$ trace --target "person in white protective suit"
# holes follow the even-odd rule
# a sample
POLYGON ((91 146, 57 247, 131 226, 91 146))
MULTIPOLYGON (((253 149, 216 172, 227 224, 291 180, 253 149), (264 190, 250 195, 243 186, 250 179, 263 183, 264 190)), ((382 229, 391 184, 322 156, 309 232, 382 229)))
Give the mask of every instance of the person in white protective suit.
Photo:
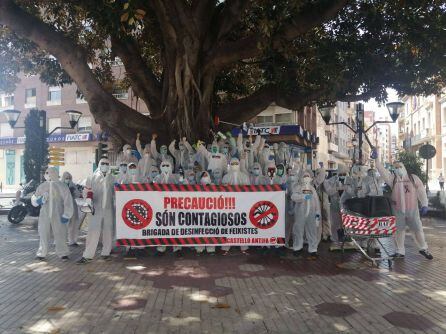
POLYGON ((136 183, 140 183, 141 182, 141 178, 136 164, 134 163, 129 163, 127 167, 127 172, 125 178, 121 179, 119 183, 124 184, 136 183))
POLYGON ((185 173, 185 177, 187 181, 188 184, 192 185, 196 184, 196 176, 194 171, 192 170, 187 170, 185 173))
POLYGON ((425 239, 420 214, 425 215, 428 209, 428 200, 426 191, 421 180, 416 175, 408 174, 403 162, 394 162, 395 175, 388 171, 382 164, 379 159, 376 159, 376 166, 383 179, 392 189, 392 208, 396 218, 397 229, 395 233, 396 252, 393 257, 402 258, 405 256, 405 236, 407 226, 411 232, 420 254, 431 261, 433 257, 429 250, 425 239), (422 206, 420 210, 418 203, 422 206))
POLYGON ((267 170, 268 167, 271 162, 275 162, 274 155, 274 154, 269 145, 262 139, 262 142, 260 146, 259 158, 259 162, 262 168, 263 173, 266 174, 267 170))
POLYGON ((375 196, 383 196, 383 190, 382 186, 383 182, 382 177, 378 176, 376 170, 371 168, 367 172, 367 176, 363 178, 361 186, 361 188, 358 192, 358 197, 375 196))
POLYGON ((115 177, 111 173, 109 159, 103 158, 99 160, 99 167, 92 176, 87 178, 86 184, 84 190, 86 199, 92 202, 95 211, 89 222, 86 245, 82 258, 76 264, 85 264, 89 262, 94 258, 99 241, 99 238, 102 234, 102 247, 101 256, 103 260, 109 260, 112 247, 114 216, 114 185, 116 181, 115 177))
POLYGON ((76 198, 82 198, 82 193, 78 189, 74 183, 73 184, 72 175, 68 172, 64 172, 62 176, 62 181, 66 184, 70 191, 72 197, 73 207, 73 214, 68 225, 68 242, 69 246, 75 246, 73 247, 79 246, 78 241, 80 225, 79 212, 78 206, 76 202, 76 198))
POLYGON ((289 170, 286 185, 286 199, 285 206, 286 210, 285 231, 285 247, 289 247, 292 234, 292 230, 294 225, 294 208, 295 204, 291 197, 293 188, 298 182, 301 171, 299 167, 295 167, 289 170))
POLYGON ((31 199, 32 205, 36 207, 41 206, 38 223, 38 231, 40 239, 39 246, 37 253, 37 258, 44 261, 48 253, 51 229, 53 233, 55 245, 56 255, 64 260, 68 259, 69 250, 67 244, 67 229, 70 218, 73 216, 73 200, 70 192, 67 186, 63 182, 59 181, 59 175, 57 169, 53 167, 49 167, 46 171, 44 175, 46 181, 39 185, 31 199))
MULTIPOLYGON (((211 245, 207 246, 195 246, 195 251, 196 249, 197 254, 201 254, 206 248, 206 252, 210 254, 210 255, 214 255, 215 253, 215 246, 211 245)), ((200 179, 200 184, 203 185, 211 185, 212 183, 211 177, 209 173, 205 171, 203 172, 202 173, 200 179)))
MULTIPOLYGON (((179 176, 173 173, 173 166, 170 161, 166 160, 161 162, 160 169, 160 174, 155 178, 154 183, 161 184, 179 184, 179 176)), ((158 256, 164 255, 166 250, 166 246, 157 246, 157 251, 155 255, 158 256)), ((178 256, 182 256, 182 250, 181 246, 173 246, 173 252, 178 256)))
POLYGON ((138 166, 139 175, 140 175, 142 179, 147 177, 148 175, 149 177, 149 171, 152 166, 157 166, 156 160, 152 158, 151 151, 151 146, 148 144, 146 144, 143 149, 141 143, 140 139, 140 135, 139 133, 137 134, 136 145, 137 149, 141 156, 141 158, 138 162, 137 166, 138 166))
POLYGON ((124 162, 120 162, 119 165, 118 175, 117 175, 116 179, 117 183, 124 184, 122 183, 126 183, 127 177, 128 168, 128 164, 124 162))
POLYGON ((268 180, 268 178, 263 175, 262 168, 260 164, 261 163, 255 162, 252 167, 251 169, 250 176, 250 184, 253 185, 262 185, 267 184, 268 180))
POLYGON ((326 178, 326 172, 325 168, 321 167, 315 171, 315 177, 313 181, 313 185, 315 188, 318 194, 321 207, 321 216, 320 233, 323 242, 327 242, 331 241, 331 232, 330 213, 329 215, 330 209, 330 205, 328 196, 325 192, 323 186, 324 188, 324 182, 326 178))
POLYGON ((127 164, 131 162, 138 163, 138 159, 133 155, 131 146, 129 144, 125 144, 123 147, 122 152, 120 152, 117 159, 119 165, 120 164, 127 164))
POLYGON ((285 169, 283 165, 278 166, 276 167, 272 161, 267 168, 267 173, 264 185, 271 185, 275 184, 280 185, 286 184, 286 178, 284 174, 285 169), (282 175, 277 175, 280 174, 282 175))
POLYGON ((156 178, 160 173, 160 171, 158 167, 156 166, 151 166, 149 169, 149 171, 146 177, 143 177, 142 180, 143 182, 152 183, 153 183, 156 178))
POLYGON ((287 144, 283 142, 282 141, 279 145, 275 158, 276 158, 276 165, 281 164, 285 165, 290 162, 290 151, 287 144))
POLYGON ((179 141, 178 145, 178 149, 175 148, 176 140, 172 141, 169 146, 169 150, 171 154, 175 159, 175 171, 178 172, 180 167, 184 168, 183 169, 183 170, 188 168, 190 164, 189 161, 190 155, 189 157, 189 152, 187 147, 191 145, 186 145, 185 142, 187 142, 186 137, 183 137, 181 141, 179 141))
POLYGON ((211 146, 211 153, 202 145, 200 143, 197 147, 198 152, 207 159, 208 163, 207 165, 207 169, 213 177, 213 170, 218 169, 226 173, 227 171, 227 165, 228 163, 225 155, 219 152, 219 147, 218 142, 214 141, 211 146))
POLYGON ((293 234, 293 255, 298 256, 302 255, 303 250, 304 234, 308 242, 308 250, 309 256, 313 259, 317 257, 317 250, 320 239, 319 230, 319 226, 321 218, 320 204, 318 196, 315 189, 312 185, 312 181, 311 172, 305 171, 302 176, 301 182, 295 184, 292 191, 291 198, 295 203, 293 234))
POLYGON ((166 145, 161 145, 160 150, 160 152, 158 152, 156 146, 156 142, 157 134, 153 134, 150 146, 151 148, 152 158, 156 160, 157 164, 158 165, 159 165, 164 161, 169 161, 173 167, 173 159, 168 153, 168 149, 166 145))
POLYGON ((237 140, 237 147, 238 153, 240 157, 244 154, 245 156, 243 170, 249 171, 255 161, 255 157, 261 142, 261 136, 257 135, 253 144, 252 140, 252 136, 245 140, 243 138, 242 131, 240 131, 237 140))
POLYGON ((323 184, 324 190, 329 197, 330 205, 330 215, 331 231, 332 241, 338 242, 342 241, 343 234, 342 225, 340 199, 342 194, 344 190, 344 184, 347 174, 347 170, 344 165, 339 165, 337 172, 337 175, 331 177, 325 180, 323 184))
MULTIPOLYGON (((232 158, 230 162, 230 168, 228 173, 223 177, 222 184, 225 185, 249 185, 250 183, 249 176, 240 170, 240 161, 236 158, 232 158)), ((223 255, 227 255, 231 247, 232 246, 222 246, 223 255)), ((247 254, 248 246, 239 246, 243 254, 247 254)))

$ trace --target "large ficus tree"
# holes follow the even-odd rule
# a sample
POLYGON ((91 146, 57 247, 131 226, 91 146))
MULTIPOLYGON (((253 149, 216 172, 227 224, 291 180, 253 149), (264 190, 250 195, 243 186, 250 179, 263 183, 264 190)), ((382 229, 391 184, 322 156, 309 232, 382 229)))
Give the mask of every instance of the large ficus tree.
POLYGON ((157 132, 163 141, 180 136, 207 139, 215 115, 224 121, 238 123, 251 119, 272 103, 297 111, 309 104, 340 100, 351 101, 374 97, 384 101, 386 87, 392 87, 402 94, 431 94, 439 91, 444 83, 446 64, 446 18, 444 1, 387 0, 161 0, 0 0, 0 85, 3 90, 12 90, 19 72, 39 73, 42 80, 52 85, 59 85, 74 81, 88 102, 96 121, 121 142, 132 142, 139 131, 146 140, 151 133, 157 132), (111 93, 113 84, 129 87, 149 107, 150 115, 145 116, 116 100, 111 93), (122 60, 126 71, 125 81, 114 82, 110 62, 117 56, 122 60))

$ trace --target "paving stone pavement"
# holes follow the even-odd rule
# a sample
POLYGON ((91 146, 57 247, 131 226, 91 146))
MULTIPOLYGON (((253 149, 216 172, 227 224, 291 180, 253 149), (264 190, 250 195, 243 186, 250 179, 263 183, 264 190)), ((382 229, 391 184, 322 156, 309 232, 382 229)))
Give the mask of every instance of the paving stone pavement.
POLYGON ((210 256, 187 252, 182 259, 169 254, 163 257, 146 256, 130 257, 115 253, 109 262, 98 260, 81 267, 74 263, 81 255, 82 247, 73 249, 69 262, 61 262, 52 252, 46 263, 34 260, 38 239, 35 221, 29 220, 17 226, 10 225, 2 215, 0 219, 0 333, 226 333, 446 333, 446 219, 424 219, 426 236, 435 260, 428 261, 418 254, 411 238, 407 238, 407 259, 396 261, 391 271, 384 262, 379 268, 373 267, 356 252, 344 254, 329 252, 326 244, 321 245, 320 258, 315 261, 294 258, 290 252, 281 258, 274 254, 253 253, 246 256, 235 251, 226 257, 220 255, 210 256))

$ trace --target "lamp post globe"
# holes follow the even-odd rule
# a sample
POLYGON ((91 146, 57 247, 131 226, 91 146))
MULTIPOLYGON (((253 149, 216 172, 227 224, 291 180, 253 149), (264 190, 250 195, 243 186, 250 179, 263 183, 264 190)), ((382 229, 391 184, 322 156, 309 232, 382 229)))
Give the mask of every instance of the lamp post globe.
POLYGON ((387 103, 386 106, 389 112, 389 114, 394 123, 396 121, 403 110, 404 108, 404 103, 402 102, 389 102, 391 103, 387 103))
POLYGON ((320 112, 322 118, 327 125, 330 123, 331 117, 332 112, 333 114, 334 109, 334 105, 327 105, 319 107, 318 106, 319 114, 320 112))
POLYGON ((22 112, 14 109, 7 109, 9 110, 4 110, 3 112, 5 115, 8 122, 12 129, 13 128, 14 128, 16 124, 21 113, 22 112))
POLYGON ((82 113, 78 111, 74 110, 67 110, 66 113, 68 116, 71 129, 74 129, 75 127, 78 123, 82 115, 82 113))

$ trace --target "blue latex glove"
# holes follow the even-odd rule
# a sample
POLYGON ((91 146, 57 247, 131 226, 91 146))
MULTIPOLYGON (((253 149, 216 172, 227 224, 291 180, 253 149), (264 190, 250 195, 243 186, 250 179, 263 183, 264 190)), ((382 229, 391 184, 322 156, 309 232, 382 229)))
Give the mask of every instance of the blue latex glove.
POLYGON ((44 204, 43 196, 41 196, 37 198, 36 203, 40 206, 44 204))
POLYGON ((310 200, 312 196, 310 194, 306 194, 304 197, 305 200, 310 200))
POLYGON ((287 184, 281 184, 280 186, 282 190, 287 190, 287 184))
POLYGON ((114 187, 121 185, 120 184, 116 182, 115 184, 114 182, 114 187))
POLYGON ((424 206, 420 209, 420 213, 423 217, 424 216, 428 213, 428 207, 424 206))
POLYGON ((63 224, 67 224, 69 221, 69 219, 62 216, 61 219, 61 223, 63 224))

